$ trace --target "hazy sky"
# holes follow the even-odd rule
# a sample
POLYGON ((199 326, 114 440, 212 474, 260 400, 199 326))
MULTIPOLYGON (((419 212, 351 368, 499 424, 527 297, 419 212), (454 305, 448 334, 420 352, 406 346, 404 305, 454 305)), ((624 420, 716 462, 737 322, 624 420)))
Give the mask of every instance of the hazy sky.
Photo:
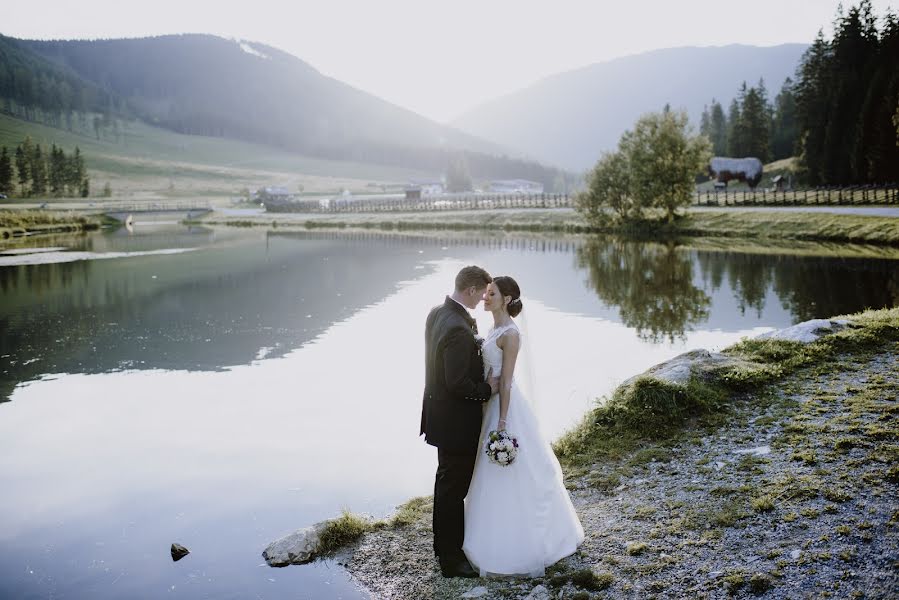
MULTIPOLYGON (((33 0, 29 2, 3 1, 0 33, 16 37, 45 38, 131 37, 172 33, 208 33, 266 43, 298 56, 326 74, 437 120, 446 121, 480 102, 516 90, 550 74, 647 50, 686 45, 706 46, 736 43, 766 46, 792 42, 809 43, 821 27, 829 35, 838 0, 759 0, 737 2, 729 0, 542 0, 457 0, 449 1, 415 0, 249 0, 238 4, 220 0, 33 0)), ((892 2, 888 0, 872 2, 879 17, 892 2)))

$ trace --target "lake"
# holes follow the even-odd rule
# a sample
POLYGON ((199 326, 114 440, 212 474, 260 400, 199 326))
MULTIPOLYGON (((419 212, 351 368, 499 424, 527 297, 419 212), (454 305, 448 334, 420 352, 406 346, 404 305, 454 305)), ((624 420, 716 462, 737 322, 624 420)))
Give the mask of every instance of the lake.
MULTIPOLYGON (((547 436, 556 438, 621 381, 679 353, 699 347, 717 351, 743 338, 808 319, 899 304, 899 258, 895 251, 798 244, 782 248, 736 248, 734 242, 696 246, 625 241, 619 239, 501 234, 396 234, 373 232, 296 232, 158 224, 82 236, 30 240, 32 248, 0 257, 0 598, 357 598, 362 596, 332 560, 274 570, 265 565, 260 552, 273 539, 348 509, 382 517, 408 498, 431 493, 437 452, 417 437, 423 384, 423 325, 428 310, 450 292, 456 271, 468 263, 518 279, 525 309, 519 320, 533 365, 538 414, 547 436), (168 554, 173 541, 187 546, 192 553, 175 564, 168 554)), ((489 314, 475 312, 482 335, 490 328, 489 314)))

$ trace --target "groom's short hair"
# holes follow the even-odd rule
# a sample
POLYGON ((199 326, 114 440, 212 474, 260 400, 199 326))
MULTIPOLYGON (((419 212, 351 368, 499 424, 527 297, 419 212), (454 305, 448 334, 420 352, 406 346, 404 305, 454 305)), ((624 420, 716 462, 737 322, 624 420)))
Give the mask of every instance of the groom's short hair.
POLYGON ((492 277, 482 268, 474 265, 464 267, 457 275, 455 281, 455 287, 456 291, 463 291, 473 286, 479 289, 485 287, 492 282, 492 277))

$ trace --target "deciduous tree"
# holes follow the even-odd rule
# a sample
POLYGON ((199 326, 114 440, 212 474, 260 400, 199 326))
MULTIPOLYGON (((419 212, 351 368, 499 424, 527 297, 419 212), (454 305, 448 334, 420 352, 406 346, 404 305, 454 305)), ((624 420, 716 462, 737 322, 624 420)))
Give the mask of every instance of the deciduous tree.
POLYGON ((627 159, 631 195, 638 206, 643 207, 653 206, 664 210, 669 222, 673 221, 676 209, 691 204, 696 175, 704 171, 711 156, 711 144, 705 136, 692 134, 689 128, 687 114, 682 111, 667 111, 662 113, 651 113, 638 120, 632 133, 628 132, 622 138, 620 146, 627 159))

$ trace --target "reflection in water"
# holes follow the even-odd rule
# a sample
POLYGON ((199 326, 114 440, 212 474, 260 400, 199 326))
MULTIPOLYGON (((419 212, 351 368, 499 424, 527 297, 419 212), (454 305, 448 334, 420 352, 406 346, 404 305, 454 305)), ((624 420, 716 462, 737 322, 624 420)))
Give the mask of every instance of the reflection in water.
POLYGON ((723 287, 731 290, 741 315, 752 309, 760 319, 772 294, 790 314, 793 323, 855 312, 867 308, 882 308, 899 305, 899 271, 894 260, 882 259, 760 254, 700 250, 672 243, 664 244, 631 241, 607 237, 593 237, 576 250, 577 266, 587 271, 590 286, 604 303, 617 308, 621 322, 635 329, 641 338, 651 341, 683 339, 686 332, 707 321, 714 303, 711 297, 723 287))
POLYGON ((760 316, 764 310, 768 291, 772 291, 793 316, 795 322, 856 312, 866 308, 883 308, 899 305, 899 271, 896 260, 779 255, 746 254, 734 252, 696 252, 696 260, 700 271, 715 289, 722 285, 722 279, 726 276, 742 310, 753 309, 760 316))
MULTIPOLYGON (((216 370, 250 362, 261 357, 278 357, 321 334, 329 325, 390 294, 399 282, 413 275, 420 257, 415 247, 408 244, 380 244, 367 254, 367 260, 360 260, 358 247, 336 236, 268 236, 263 233, 189 253, 176 259, 169 256, 143 256, 120 260, 92 261, 0 268, 0 287, 4 295, 0 311, 0 356, 5 356, 0 381, 0 400, 5 400, 16 384, 49 373, 99 373, 125 369, 163 369, 216 370)), ((168 236, 162 242, 183 243, 181 236, 168 236)))
POLYGON ((692 263, 689 256, 679 252, 674 244, 637 243, 614 238, 593 238, 577 250, 578 266, 587 269, 590 283, 601 300, 607 304, 618 307, 621 320, 629 327, 633 327, 642 338, 656 342, 666 338, 671 341, 684 336, 684 330, 708 318, 711 297, 693 284, 692 263))

